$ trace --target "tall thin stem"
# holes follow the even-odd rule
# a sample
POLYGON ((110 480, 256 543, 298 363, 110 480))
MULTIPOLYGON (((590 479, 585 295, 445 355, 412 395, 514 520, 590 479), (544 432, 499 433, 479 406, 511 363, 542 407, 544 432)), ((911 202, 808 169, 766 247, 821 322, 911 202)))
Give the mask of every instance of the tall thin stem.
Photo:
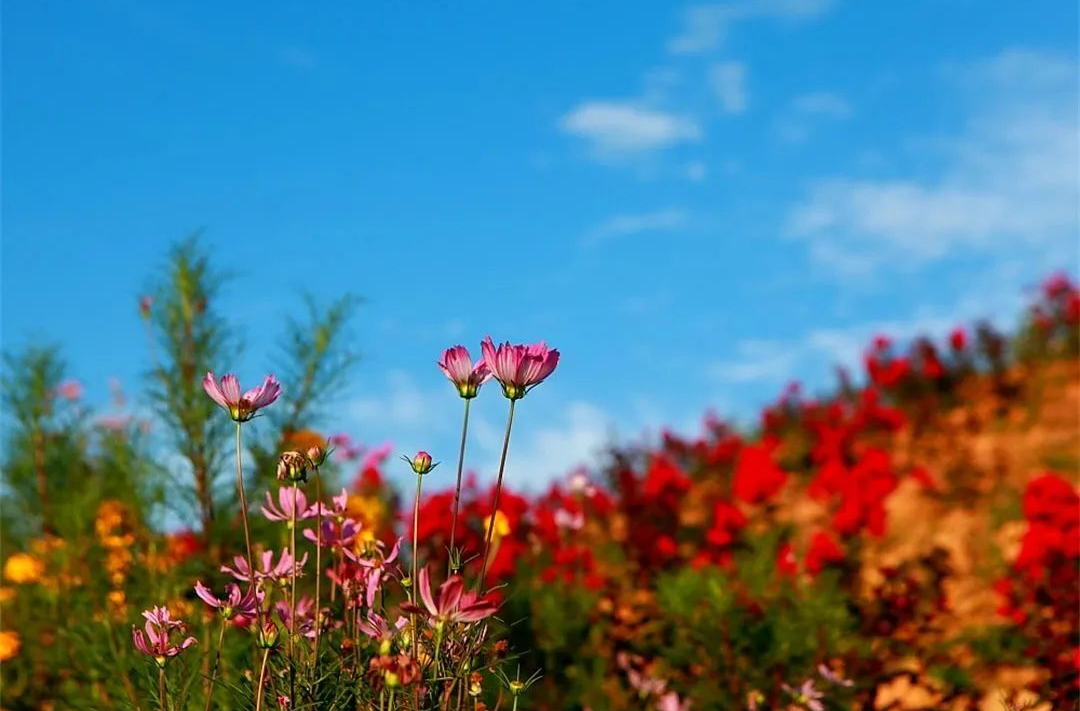
POLYGON ((295 702, 295 680, 296 672, 295 639, 297 631, 296 607, 297 571, 297 545, 296 541, 297 519, 297 504, 298 484, 295 480, 292 484, 292 506, 290 514, 290 539, 292 562, 293 568, 291 578, 290 605, 289 653, 290 665, 290 700, 295 702))
POLYGON ((494 529, 495 520, 498 508, 510 438, 516 403, 516 399, 510 399, 507 421, 501 453, 496 486, 494 493, 492 511, 489 518, 483 552, 482 569, 479 586, 479 591, 484 592, 489 564, 489 555, 494 529))
POLYGON ((165 672, 164 666, 159 666, 159 699, 160 711, 168 711, 167 696, 167 690, 165 672))
MULTIPOLYGON (((311 664, 313 671, 317 662, 321 626, 321 577, 323 573, 321 565, 322 537, 322 499, 321 476, 317 466, 314 473, 316 482, 316 559, 315 582, 315 634, 311 664)), ((315 675, 317 685, 318 676, 315 675)))
POLYGON ((453 504, 453 512, 449 548, 448 575, 453 574, 453 567, 455 551, 456 532, 460 503, 463 467, 467 438, 471 398, 465 398, 465 404, 462 431, 459 449, 459 456, 457 468, 455 492, 453 504))
MULTIPOLYGON (((236 421, 236 457, 237 487, 240 504, 241 517, 244 534, 250 582, 253 593, 256 586, 255 573, 250 533, 247 514, 248 507, 247 505, 242 465, 241 422, 236 421)), ((261 606, 256 607, 256 622, 261 624, 261 606)))
POLYGON ((222 644, 227 622, 225 618, 222 618, 221 625, 216 647, 214 665, 210 677, 209 686, 204 707, 204 711, 209 711, 211 707, 211 702, 215 688, 216 680, 220 664, 222 644))
MULTIPOLYGON (((418 527, 423 475, 418 473, 417 478, 416 496, 414 506, 413 534, 412 543, 412 561, 411 590, 413 591, 411 599, 415 603, 417 597, 418 579, 417 575, 418 565, 418 527)), ((413 657, 418 660, 418 644, 419 632, 416 626, 416 617, 414 612, 412 618, 413 657)))
POLYGON ((264 689, 267 665, 270 648, 265 648, 263 654, 257 681, 256 702, 255 711, 261 711, 264 697, 264 689))

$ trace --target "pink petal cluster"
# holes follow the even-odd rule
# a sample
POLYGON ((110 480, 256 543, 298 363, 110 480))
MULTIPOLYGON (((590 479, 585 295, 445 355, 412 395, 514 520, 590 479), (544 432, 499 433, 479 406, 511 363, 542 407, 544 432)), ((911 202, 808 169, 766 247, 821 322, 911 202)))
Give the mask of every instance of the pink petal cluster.
POLYGON ((516 345, 505 342, 496 347, 489 335, 482 343, 483 360, 492 373, 494 378, 500 382, 505 396, 509 399, 516 400, 524 397, 527 392, 547 378, 555 369, 559 361, 559 351, 550 348, 543 342, 525 345, 521 344, 516 345))
POLYGON ((464 579, 459 575, 452 575, 439 588, 437 601, 431 593, 429 570, 426 567, 419 572, 418 587, 420 596, 424 604, 423 607, 410 602, 402 603, 401 610, 409 613, 425 615, 429 618, 429 624, 439 627, 457 622, 468 623, 475 622, 491 616, 496 612, 497 607, 495 603, 481 597, 476 592, 464 592, 464 579))
POLYGON ((269 521, 282 521, 291 523, 295 513, 295 519, 299 521, 316 516, 317 510, 315 506, 309 507, 307 499, 302 490, 287 486, 283 486, 278 489, 277 505, 273 500, 270 492, 266 492, 266 504, 260 507, 263 514, 269 521))
POLYGON ((454 384, 462 398, 468 399, 476 397, 480 386, 492 376, 490 369, 483 357, 474 364, 468 351, 464 346, 458 345, 444 351, 441 360, 437 361, 438 366, 450 381, 454 384))
POLYGON ((168 660, 198 642, 194 637, 187 637, 177 644, 169 640, 174 630, 182 635, 186 628, 183 622, 172 618, 167 608, 161 606, 141 613, 146 620, 143 631, 132 626, 132 641, 136 650, 154 658, 158 665, 163 668, 168 660))
MULTIPOLYGON (((301 570, 306 563, 308 556, 307 552, 297 561, 288 549, 284 549, 275 564, 273 551, 264 551, 261 555, 259 560, 260 568, 253 572, 256 581, 269 579, 282 584, 301 574, 301 570)), ((234 556, 234 569, 223 565, 220 570, 231 575, 240 582, 252 582, 252 576, 247 560, 242 556, 234 556)))
POLYGON ((264 595, 260 590, 257 594, 252 587, 244 594, 238 585, 231 583, 226 586, 226 594, 223 598, 219 598, 207 587, 203 585, 201 581, 197 581, 194 587, 195 594, 211 608, 217 609, 220 615, 225 619, 231 619, 235 616, 241 616, 247 618, 254 618, 264 595))
POLYGON ((231 418, 238 422, 248 421, 261 409, 273 403, 279 397, 281 390, 280 384, 273 375, 267 375, 262 385, 249 390, 242 395, 238 378, 233 374, 225 374, 219 383, 213 372, 207 372, 203 380, 203 387, 207 394, 220 406, 229 412, 231 418))

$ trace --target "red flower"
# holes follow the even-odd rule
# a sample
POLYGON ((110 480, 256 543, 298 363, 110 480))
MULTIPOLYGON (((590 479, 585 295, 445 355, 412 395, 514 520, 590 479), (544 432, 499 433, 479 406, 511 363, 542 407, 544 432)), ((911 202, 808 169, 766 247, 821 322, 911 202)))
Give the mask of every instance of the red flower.
POLYGON ((805 556, 805 566, 808 573, 814 577, 818 574, 827 566, 844 562, 844 551, 832 536, 826 532, 820 531, 813 535, 805 556))
POLYGON ((784 487, 788 476, 773 460, 772 453, 777 446, 774 441, 766 440, 758 444, 744 447, 740 452, 737 460, 733 483, 733 493, 735 497, 747 503, 758 503, 772 498, 784 487))
POLYGON ((737 535, 747 524, 747 518, 736 506, 726 501, 720 501, 715 505, 713 526, 706 532, 706 539, 710 544, 720 547, 728 546, 735 542, 737 535))

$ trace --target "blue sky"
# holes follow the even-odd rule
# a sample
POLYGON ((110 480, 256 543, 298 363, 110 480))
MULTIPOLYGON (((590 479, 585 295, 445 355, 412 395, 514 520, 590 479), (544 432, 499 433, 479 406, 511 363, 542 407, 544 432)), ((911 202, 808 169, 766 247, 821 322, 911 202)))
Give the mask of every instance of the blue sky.
MULTIPOLYGON (((264 373, 284 314, 295 313, 300 290, 326 300, 345 290, 366 298, 354 334, 365 360, 329 425, 371 443, 392 440, 406 451, 425 446, 445 461, 454 459, 459 403, 432 364, 443 347, 484 337, 548 341, 564 353, 558 373, 525 401, 510 460, 518 482, 539 482, 587 458, 612 438, 635 438, 666 424, 690 431, 707 408, 745 418, 793 377, 823 388, 837 362, 852 363, 871 333, 937 333, 978 316, 1009 323, 1029 286, 1053 269, 1077 270, 1077 7, 1071 2, 744 0, 681 7, 664 2, 431 3, 228 3, 41 0, 4 5, 2 345, 10 349, 35 339, 61 342, 91 401, 105 402, 111 375, 134 387, 148 362, 134 301, 171 241, 201 227, 222 266, 236 273, 223 304, 250 344, 235 369, 248 381, 264 373)), ((486 474, 495 460, 504 404, 493 390, 479 400, 473 462, 486 474)))

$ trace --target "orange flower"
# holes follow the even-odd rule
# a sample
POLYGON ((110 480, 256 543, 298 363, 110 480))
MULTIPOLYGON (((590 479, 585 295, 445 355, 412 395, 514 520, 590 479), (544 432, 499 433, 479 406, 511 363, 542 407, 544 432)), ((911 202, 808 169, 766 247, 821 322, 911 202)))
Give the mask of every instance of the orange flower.
POLYGON ((294 431, 285 433, 283 437, 283 444, 285 449, 291 449, 304 452, 313 447, 322 447, 326 445, 327 439, 320 434, 312 430, 305 429, 305 430, 294 431))
POLYGON ((18 655, 21 647, 21 641, 19 635, 13 631, 0 631, 0 661, 7 661, 18 655))
POLYGON ((4 577, 17 584, 24 584, 38 582, 44 573, 44 565, 42 561, 28 554, 22 553, 10 555, 4 566, 4 577))

